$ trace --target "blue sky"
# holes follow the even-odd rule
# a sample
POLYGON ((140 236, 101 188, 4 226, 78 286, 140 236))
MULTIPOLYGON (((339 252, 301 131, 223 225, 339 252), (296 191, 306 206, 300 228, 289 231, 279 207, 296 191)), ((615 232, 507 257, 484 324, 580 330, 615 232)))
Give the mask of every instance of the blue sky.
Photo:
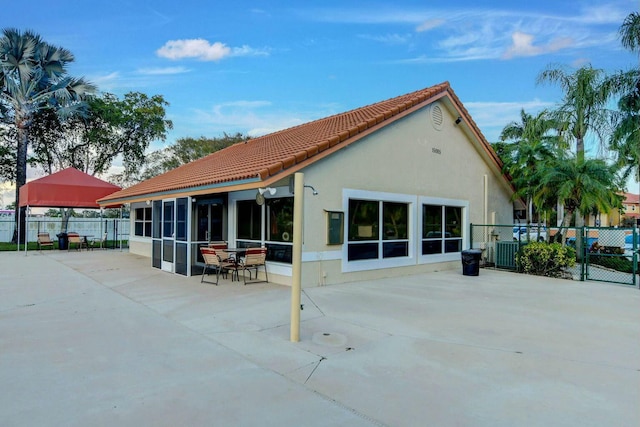
POLYGON ((181 137, 218 136, 225 132, 242 132, 255 136, 366 105, 448 80, 489 141, 495 141, 504 125, 518 119, 521 107, 532 113, 559 102, 560 91, 554 87, 536 85, 536 75, 549 66, 580 66, 587 63, 611 71, 638 66, 638 58, 620 47, 617 32, 624 18, 640 6, 639 0, 472 1, 440 2, 398 0, 394 2, 324 1, 247 1, 143 0, 6 2, 0 17, 0 28, 32 29, 48 42, 70 49, 77 59, 70 69, 71 74, 88 78, 102 90, 121 96, 130 90, 163 95, 170 104, 167 112, 175 127, 166 142, 171 143, 181 137))

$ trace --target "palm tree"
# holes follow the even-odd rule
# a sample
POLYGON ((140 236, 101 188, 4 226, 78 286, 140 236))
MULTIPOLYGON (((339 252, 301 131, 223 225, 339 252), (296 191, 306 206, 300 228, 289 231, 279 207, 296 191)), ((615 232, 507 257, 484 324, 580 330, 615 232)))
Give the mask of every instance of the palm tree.
POLYGON ((602 159, 580 159, 576 157, 559 156, 547 162, 539 168, 537 176, 539 180, 534 196, 538 200, 558 199, 564 204, 565 214, 558 234, 561 238, 563 229, 567 228, 570 224, 571 219, 575 212, 577 218, 585 216, 595 208, 602 212, 609 212, 613 209, 622 207, 622 200, 620 195, 623 184, 615 165, 609 165, 602 159))
MULTIPOLYGON (((83 79, 77 79, 67 75, 66 67, 75 57, 66 49, 48 44, 36 34, 29 31, 21 32, 15 29, 5 29, 0 40, 0 101, 7 109, 13 120, 17 134, 16 185, 16 220, 24 215, 18 215, 19 188, 26 183, 27 153, 29 142, 29 133, 35 114, 46 109, 52 109, 63 118, 81 111, 84 106, 83 99, 94 92, 95 88, 83 79)), ((17 238, 16 232, 13 239, 17 238)))
MULTIPOLYGON (((537 180, 537 167, 557 155, 557 151, 561 146, 559 137, 551 132, 557 128, 557 122, 550 117, 547 111, 542 111, 534 117, 521 109, 521 122, 510 122, 503 130, 500 136, 501 141, 512 140, 513 142, 504 146, 504 169, 513 177, 513 181, 516 191, 513 196, 514 200, 519 198, 526 199, 528 218, 532 219, 533 194, 537 180)), ((538 212, 543 211, 545 206, 541 205, 536 205, 538 212)))
POLYGON ((586 136, 591 133, 595 135, 602 144, 605 140, 610 117, 610 113, 605 106, 611 95, 605 82, 606 76, 603 70, 593 68, 589 65, 580 68, 571 74, 560 68, 550 68, 542 72, 538 77, 538 83, 547 83, 558 84, 564 92, 562 102, 554 113, 559 122, 563 123, 568 135, 564 135, 576 141, 576 160, 584 160, 584 141, 586 136))
POLYGON ((621 38, 621 42, 624 47, 632 51, 636 50, 640 50, 640 13, 636 12, 631 12, 625 19, 619 31, 621 38))
MULTIPOLYGON (((614 120, 615 126, 611 142, 612 147, 618 154, 618 164, 625 169, 625 177, 635 171, 636 180, 640 182, 640 72, 636 66, 628 71, 615 74, 609 78, 608 84, 613 92, 622 94, 618 103, 619 112, 614 120)), ((630 51, 637 51, 640 57, 640 13, 634 12, 627 16, 619 31, 622 45, 630 51)))

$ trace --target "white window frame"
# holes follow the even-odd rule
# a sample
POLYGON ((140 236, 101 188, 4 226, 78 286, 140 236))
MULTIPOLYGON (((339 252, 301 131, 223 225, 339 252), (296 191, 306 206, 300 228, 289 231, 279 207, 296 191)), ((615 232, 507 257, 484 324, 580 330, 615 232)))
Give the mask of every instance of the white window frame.
MULTIPOLYGON (((349 241, 347 236, 342 249, 342 272, 353 272, 415 265, 416 232, 415 220, 416 216, 416 196, 412 195, 351 189, 343 189, 342 195, 343 211, 347 213, 345 216, 345 234, 347 235, 348 224, 349 200, 354 199, 375 201, 378 202, 406 203, 408 206, 408 228, 407 232, 408 240, 408 256, 404 257, 383 258, 380 252, 379 258, 367 260, 348 261, 348 255, 349 241)), ((382 243, 385 242, 378 237, 378 241, 382 243)))
POLYGON ((454 261, 460 261, 461 254, 458 252, 422 255, 422 248, 423 222, 422 213, 422 205, 435 205, 462 208, 462 250, 468 249, 469 233, 469 221, 468 217, 469 209, 469 202, 465 200, 430 197, 418 197, 419 224, 417 228, 419 229, 416 245, 416 250, 418 254, 418 260, 420 264, 424 264, 454 261))

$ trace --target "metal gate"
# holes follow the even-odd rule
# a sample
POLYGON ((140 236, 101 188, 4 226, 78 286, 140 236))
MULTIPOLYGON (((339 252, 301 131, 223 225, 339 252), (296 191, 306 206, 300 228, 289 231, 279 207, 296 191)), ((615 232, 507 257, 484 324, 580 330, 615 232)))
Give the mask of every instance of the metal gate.
POLYGON ((636 229, 616 228, 603 228, 585 227, 583 234, 583 251, 584 279, 588 280, 614 283, 637 286, 638 248, 638 235, 636 229))
POLYGON ((486 225, 470 224, 470 248, 482 250, 481 266, 503 269, 516 270, 516 255, 522 247, 531 241, 559 241, 576 249, 576 265, 570 272, 576 280, 590 280, 638 286, 638 257, 639 238, 638 229, 630 228, 599 227, 565 228, 530 225, 486 225))

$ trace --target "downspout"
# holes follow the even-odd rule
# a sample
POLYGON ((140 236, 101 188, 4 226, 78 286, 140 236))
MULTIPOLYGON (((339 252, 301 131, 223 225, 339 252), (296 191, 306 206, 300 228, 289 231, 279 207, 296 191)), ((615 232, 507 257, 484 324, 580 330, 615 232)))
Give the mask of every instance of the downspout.
POLYGON ((484 231, 485 235, 483 241, 487 243, 490 239, 490 231, 488 226, 487 228, 488 220, 488 175, 484 174, 483 178, 484 194, 484 202, 483 217, 484 231))
POLYGON ((483 224, 488 224, 488 176, 486 173, 483 178, 484 188, 484 205, 483 220, 483 224))

